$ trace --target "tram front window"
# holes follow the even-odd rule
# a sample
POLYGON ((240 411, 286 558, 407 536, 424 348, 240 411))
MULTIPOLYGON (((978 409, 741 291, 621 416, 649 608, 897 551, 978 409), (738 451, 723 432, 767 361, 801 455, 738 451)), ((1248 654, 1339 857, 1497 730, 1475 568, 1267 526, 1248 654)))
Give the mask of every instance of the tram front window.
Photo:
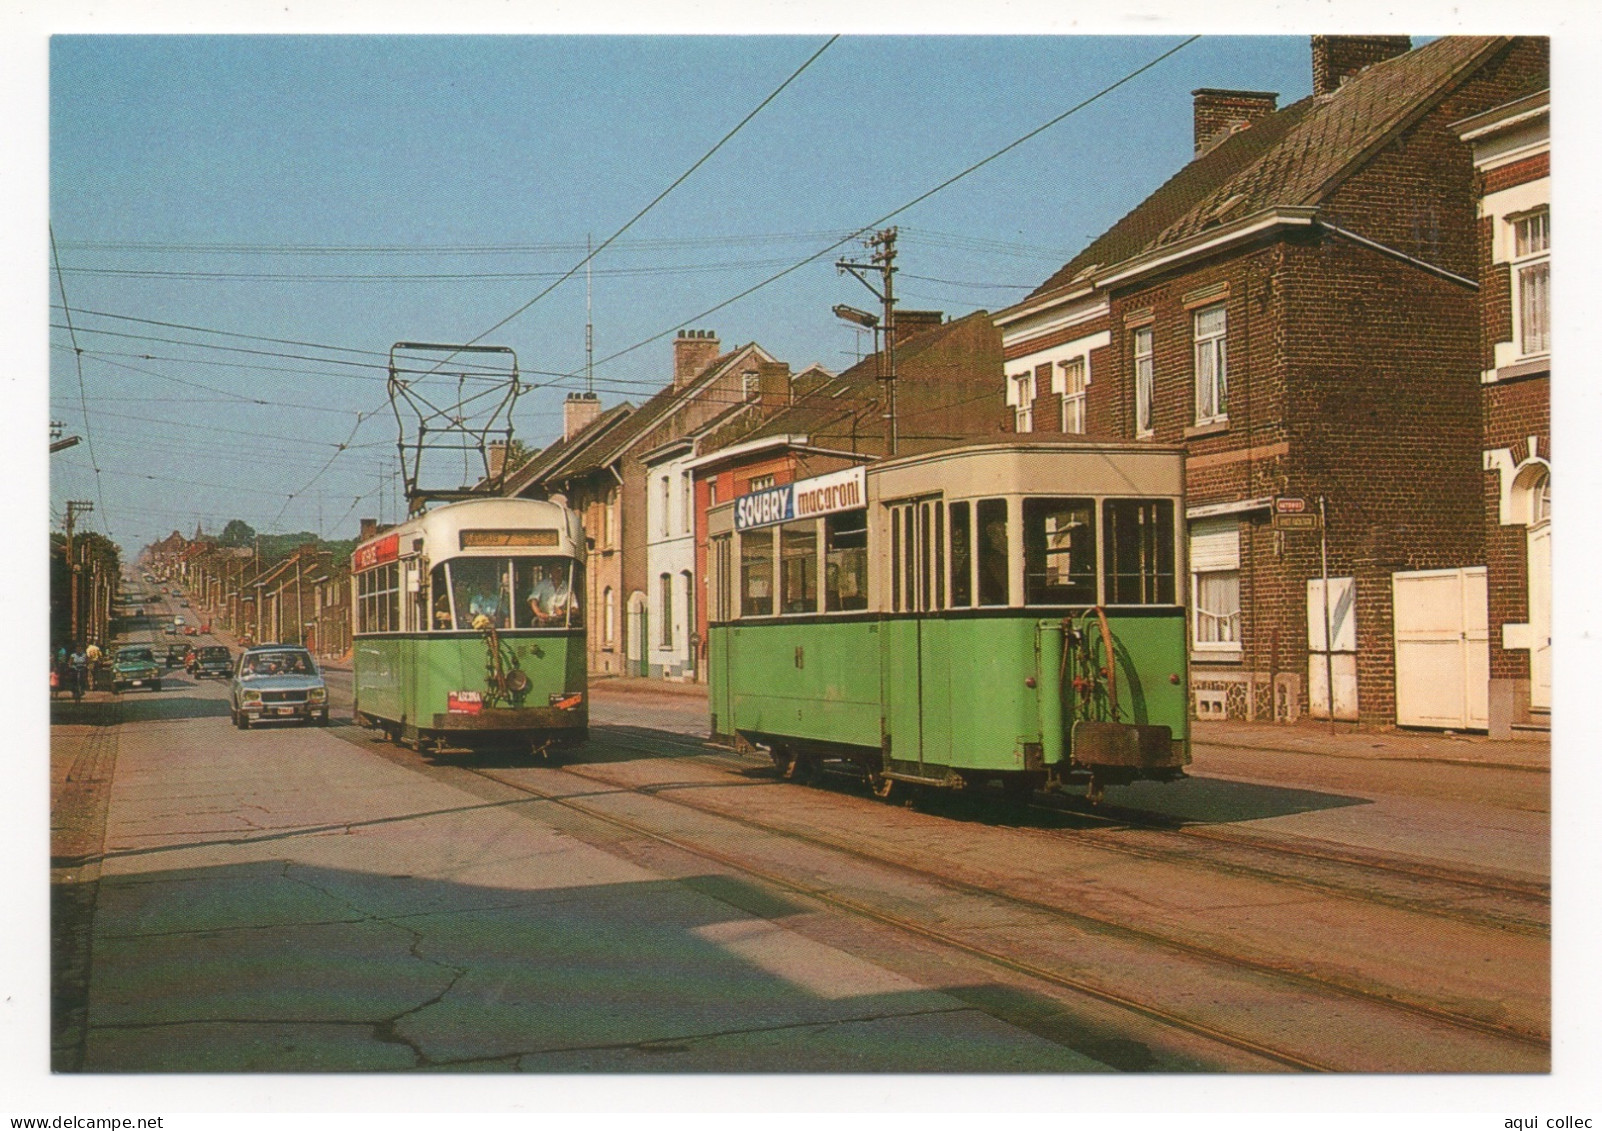
POLYGON ((826 585, 825 608, 829 611, 851 611, 867 609, 867 513, 864 508, 827 515, 825 522, 826 585))
POLYGON ((519 628, 542 627, 583 627, 583 565, 568 558, 517 558, 512 561, 514 579, 513 590, 517 597, 513 606, 514 626, 519 628))
POLYGON ((1103 525, 1105 544, 1106 604, 1111 605, 1171 605, 1175 603, 1175 554, 1174 505, 1171 500, 1104 500, 1103 525))
POLYGON ((1034 499, 1025 499, 1023 506, 1025 564, 1025 603, 1032 605, 1095 605, 1097 600, 1095 512, 1093 502, 1087 499, 1034 499))
POLYGON ((485 615, 497 629, 509 627, 511 604, 507 575, 507 558, 459 558, 448 563, 456 615, 456 629, 461 630, 473 629, 475 618, 485 615))

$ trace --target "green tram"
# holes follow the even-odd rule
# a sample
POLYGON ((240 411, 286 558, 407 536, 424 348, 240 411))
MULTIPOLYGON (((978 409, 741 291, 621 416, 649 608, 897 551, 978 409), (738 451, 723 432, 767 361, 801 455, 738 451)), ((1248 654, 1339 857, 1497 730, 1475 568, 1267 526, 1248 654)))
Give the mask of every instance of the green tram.
POLYGON ((382 731, 393 741, 435 752, 486 747, 522 748, 539 753, 585 741, 588 713, 584 608, 584 538, 580 516, 556 502, 489 498, 441 505, 358 545, 353 555, 354 715, 357 724, 382 731))
POLYGON ((785 776, 811 776, 825 760, 853 763, 881 797, 907 784, 955 788, 999 782, 1012 792, 1083 784, 1092 800, 1109 784, 1181 778, 1189 761, 1187 616, 1182 578, 1183 457, 1180 450, 1150 445, 1031 437, 892 459, 741 496, 709 512, 709 707, 714 738, 765 746, 785 776))

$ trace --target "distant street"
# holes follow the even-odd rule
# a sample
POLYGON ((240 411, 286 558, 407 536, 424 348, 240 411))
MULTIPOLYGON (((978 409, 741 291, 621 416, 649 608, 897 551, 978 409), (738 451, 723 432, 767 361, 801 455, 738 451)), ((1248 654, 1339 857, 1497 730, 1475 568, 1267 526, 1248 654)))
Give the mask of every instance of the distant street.
POLYGON ((878 1072, 1343 1071, 1544 1072, 1548 1062, 1548 777, 1536 746, 1379 733, 1331 739, 1315 728, 1202 727, 1190 781, 1111 789, 1102 807, 1043 797, 1027 808, 992 797, 937 797, 888 806, 846 776, 807 785, 779 780, 764 758, 704 746, 705 700, 693 691, 602 681, 593 687, 593 739, 582 755, 556 765, 511 758, 422 756, 349 725, 349 673, 329 671, 335 726, 237 731, 229 725, 224 685, 171 670, 160 692, 97 693, 53 706, 57 1070, 168 1072, 405 1070, 878 1072))

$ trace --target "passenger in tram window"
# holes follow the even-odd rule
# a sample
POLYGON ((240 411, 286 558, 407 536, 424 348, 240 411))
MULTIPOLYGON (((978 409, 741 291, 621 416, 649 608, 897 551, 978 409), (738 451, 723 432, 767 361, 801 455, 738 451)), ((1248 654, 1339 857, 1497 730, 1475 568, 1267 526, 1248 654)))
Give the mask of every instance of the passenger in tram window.
POLYGON ((549 623, 557 614, 557 588, 545 566, 534 566, 535 578, 527 599, 529 607, 537 623, 542 624, 549 623))

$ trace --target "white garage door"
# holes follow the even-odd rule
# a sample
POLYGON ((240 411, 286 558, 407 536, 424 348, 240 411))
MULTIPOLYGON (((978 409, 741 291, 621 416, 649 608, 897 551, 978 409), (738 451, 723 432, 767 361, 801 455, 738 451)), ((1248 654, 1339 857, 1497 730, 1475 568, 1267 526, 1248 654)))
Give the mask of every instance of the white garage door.
POLYGON ((1397 716, 1397 724, 1459 729, 1488 727, 1488 654, 1486 569, 1477 567, 1468 569, 1425 571, 1393 574, 1397 716))

